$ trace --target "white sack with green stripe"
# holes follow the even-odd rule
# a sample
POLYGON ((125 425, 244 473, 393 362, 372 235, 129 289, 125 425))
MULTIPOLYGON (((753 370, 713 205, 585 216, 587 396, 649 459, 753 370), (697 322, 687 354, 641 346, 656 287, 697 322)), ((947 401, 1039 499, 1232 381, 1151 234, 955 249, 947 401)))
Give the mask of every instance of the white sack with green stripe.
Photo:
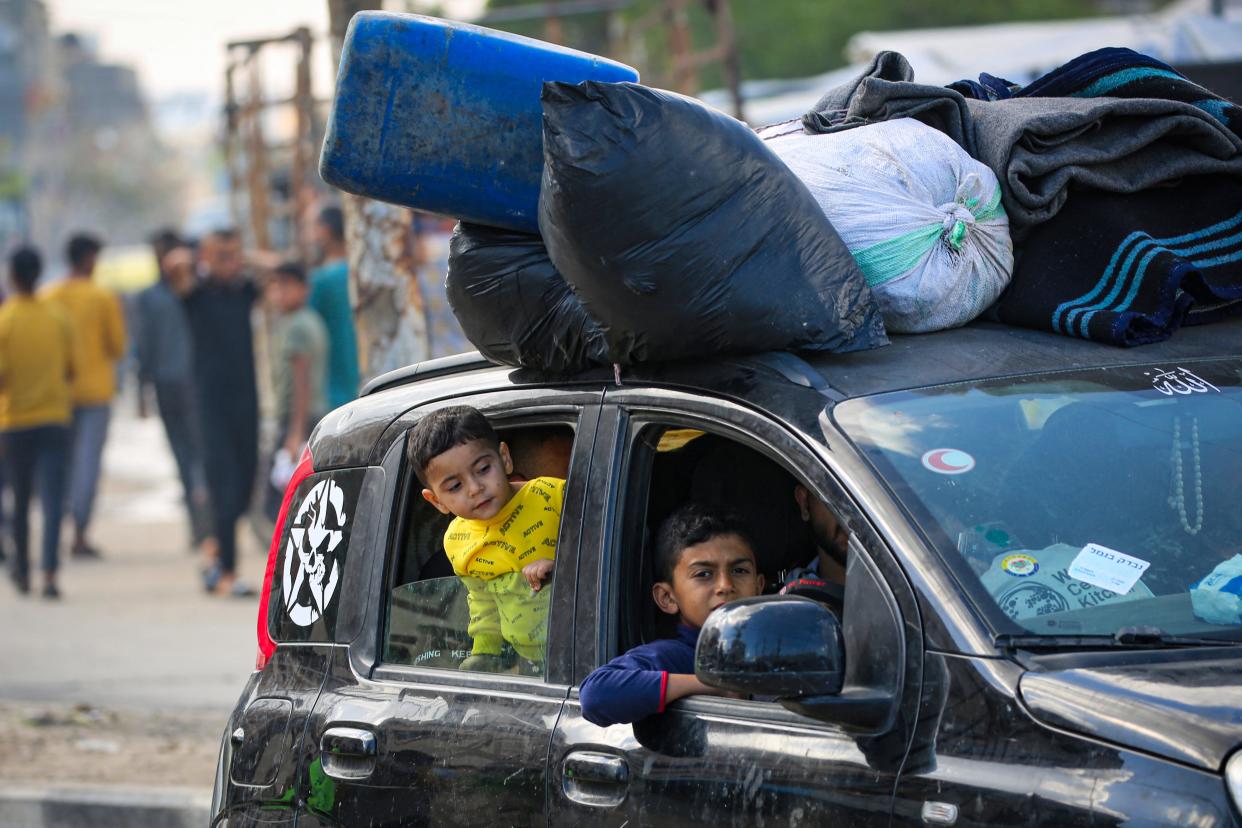
POLYGON ((860 266, 879 303, 887 330, 898 333, 927 332, 960 326, 977 317, 997 299, 1013 275, 1013 248, 997 176, 944 134, 912 119, 898 119, 828 134, 811 135, 785 125, 763 129, 759 134, 810 190, 860 266))

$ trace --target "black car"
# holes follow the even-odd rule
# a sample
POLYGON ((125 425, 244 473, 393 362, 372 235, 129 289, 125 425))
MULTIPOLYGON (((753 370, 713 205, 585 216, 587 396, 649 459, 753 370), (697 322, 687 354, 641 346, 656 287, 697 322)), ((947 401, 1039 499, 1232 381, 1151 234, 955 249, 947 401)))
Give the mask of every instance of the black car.
POLYGON ((882 350, 804 359, 786 352, 551 378, 486 363, 475 354, 431 361, 380 378, 321 423, 287 495, 272 548, 259 626, 259 658, 224 734, 212 811, 215 825, 382 826, 410 825, 649 826, 1237 824, 1242 787, 1242 616, 1242 319, 1181 331, 1168 342, 1128 350, 983 323, 932 335, 901 337, 882 350), (502 658, 493 674, 456 669, 470 651, 464 593, 440 546, 447 519, 425 502, 405 457, 408 430, 428 411, 464 401, 486 412, 511 447, 519 474, 566 477, 545 657, 536 674, 502 658), (690 500, 729 504, 748 522, 769 584, 812 557, 814 548, 792 493, 799 484, 824 502, 850 533, 843 608, 795 595, 762 596, 720 609, 709 618, 696 651, 699 678, 745 697, 690 697, 635 725, 595 726, 582 717, 577 688, 590 671, 633 645, 667 634, 650 602, 652 529, 675 506, 690 500))

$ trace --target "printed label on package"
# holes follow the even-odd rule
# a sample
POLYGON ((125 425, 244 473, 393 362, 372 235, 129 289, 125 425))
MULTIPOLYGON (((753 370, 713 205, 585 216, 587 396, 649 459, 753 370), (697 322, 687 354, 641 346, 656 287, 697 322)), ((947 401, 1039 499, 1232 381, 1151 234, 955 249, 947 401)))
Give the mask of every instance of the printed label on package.
POLYGON ((1069 575, 1076 579, 1121 595, 1127 595, 1151 563, 1123 553, 1092 543, 1085 546, 1070 565, 1068 569, 1069 575))

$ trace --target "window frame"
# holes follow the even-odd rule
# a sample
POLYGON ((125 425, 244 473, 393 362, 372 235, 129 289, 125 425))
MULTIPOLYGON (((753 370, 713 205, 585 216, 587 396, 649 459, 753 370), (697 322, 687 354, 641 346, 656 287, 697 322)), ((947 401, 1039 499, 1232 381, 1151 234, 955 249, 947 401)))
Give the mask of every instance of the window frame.
MULTIPOLYGON (((608 476, 608 513, 596 541, 594 589, 578 589, 578 619, 595 617, 593 648, 579 648, 572 683, 576 688, 590 671, 619 654, 618 634, 621 624, 625 531, 636 525, 626 506, 634 496, 649 493, 650 474, 637 485, 632 477, 634 447, 643 430, 652 425, 698 429, 743 444, 777 464, 826 503, 855 537, 855 548, 863 549, 880 583, 896 607, 907 654, 921 660, 922 631, 913 590, 895 559, 849 490, 807 440, 790 427, 765 414, 725 400, 666 389, 636 388, 609 392, 601 418, 597 455, 617 471, 608 476)), ((775 703, 701 696, 675 701, 676 709, 711 716, 840 732, 838 726, 796 714, 775 703)), ((905 704, 916 704, 920 691, 918 682, 905 682, 905 704)))
POLYGON ((375 609, 367 653, 350 651, 357 673, 378 681, 505 689, 528 692, 537 687, 555 688, 558 694, 567 688, 568 667, 573 657, 572 622, 583 514, 581 505, 589 485, 589 473, 599 414, 599 391, 540 389, 536 398, 529 389, 511 389, 432 401, 405 414, 394 424, 400 426, 384 459, 394 481, 388 502, 391 513, 389 532, 376 556, 374 578, 375 609), (569 619, 569 623, 550 625, 544 676, 522 676, 506 673, 479 673, 418 665, 406 665, 382 660, 390 616, 390 598, 412 518, 411 501, 422 487, 406 460, 409 430, 425 415, 446 405, 471 404, 483 411, 498 429, 520 426, 566 425, 573 429, 574 437, 558 542, 558 567, 549 612, 569 619))
POLYGON ((616 481, 619 496, 615 504, 616 513, 601 570, 601 595, 607 599, 599 604, 601 630, 606 630, 601 646, 604 662, 620 653, 621 613, 634 613, 634 609, 625 607, 623 599, 623 575, 634 568, 633 550, 627 551, 627 545, 634 541, 636 531, 646 524, 650 500, 652 461, 657 453, 647 452, 639 468, 635 468, 635 455, 640 446, 643 433, 652 428, 690 428, 743 445, 780 467, 817 496, 832 504, 831 508, 848 529, 855 522, 836 507, 836 500, 825 497, 821 485, 817 485, 785 459, 786 453, 770 441, 723 421, 671 409, 662 410, 648 406, 624 408, 623 448, 620 472, 616 481), (640 499, 644 507, 642 516, 629 506, 640 499))

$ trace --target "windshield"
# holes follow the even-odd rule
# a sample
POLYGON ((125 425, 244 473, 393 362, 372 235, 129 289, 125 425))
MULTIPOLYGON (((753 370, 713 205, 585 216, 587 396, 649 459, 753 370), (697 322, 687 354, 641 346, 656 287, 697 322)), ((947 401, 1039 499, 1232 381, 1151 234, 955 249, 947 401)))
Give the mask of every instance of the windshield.
POLYGON ((1242 624, 1242 361, 1230 359, 1152 366, 1128 366, 937 387, 852 400, 835 407, 833 417, 869 459, 1000 631, 1056 635, 1110 635, 1127 626, 1157 627, 1170 634, 1239 636, 1242 624))

